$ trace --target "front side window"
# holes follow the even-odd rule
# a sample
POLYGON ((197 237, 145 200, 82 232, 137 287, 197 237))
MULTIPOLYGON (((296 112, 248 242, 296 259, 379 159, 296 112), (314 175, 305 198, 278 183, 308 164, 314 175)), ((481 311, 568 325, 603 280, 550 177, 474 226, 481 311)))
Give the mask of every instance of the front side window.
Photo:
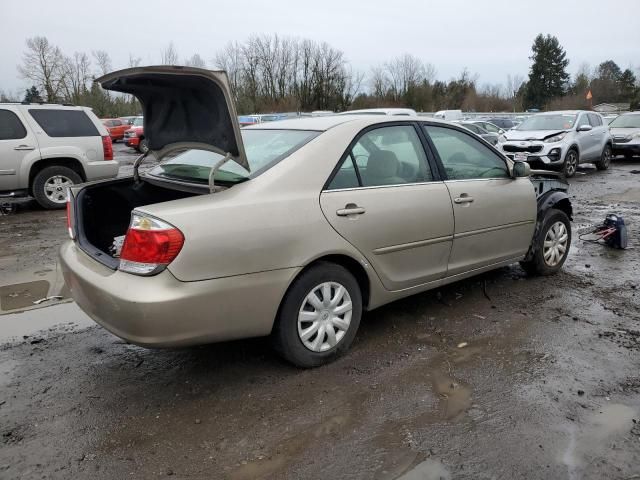
POLYGON ((8 110, 0 109, 0 140, 4 140, 21 139, 25 137, 27 133, 25 127, 15 113, 8 110))
MULTIPOLYGON (((241 134, 247 158, 251 171, 249 172, 235 162, 230 160, 220 166, 216 173, 215 180, 225 183, 237 183, 248 179, 250 175, 256 175, 270 168, 280 160, 290 155, 319 134, 317 131, 293 130, 242 129, 241 134)), ((216 153, 203 150, 187 150, 165 160, 148 172, 153 176, 182 181, 207 184, 212 167, 224 157, 216 153)))
POLYGON ((99 133, 91 120, 84 111, 80 110, 37 109, 30 109, 29 113, 45 132, 50 137, 80 137, 99 136, 99 133))
POLYGON ((438 153, 449 180, 455 180, 497 178, 510 178, 509 171, 505 162, 499 155, 483 144, 481 140, 452 128, 436 126, 424 126, 425 130, 431 139, 438 153))
POLYGON ((501 129, 498 127, 490 123, 483 123, 482 126, 489 132, 496 133, 500 133, 501 129))

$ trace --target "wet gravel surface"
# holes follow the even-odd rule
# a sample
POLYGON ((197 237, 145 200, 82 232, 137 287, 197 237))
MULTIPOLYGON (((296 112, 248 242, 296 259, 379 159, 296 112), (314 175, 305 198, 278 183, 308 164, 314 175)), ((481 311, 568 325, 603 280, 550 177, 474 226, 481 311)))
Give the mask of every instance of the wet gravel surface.
MULTIPOLYGON (((61 478, 120 478, 251 479, 255 478, 364 479, 552 479, 640 479, 640 240, 640 175, 631 173, 640 163, 619 161, 604 173, 585 166, 570 183, 575 210, 573 247, 564 271, 553 277, 530 278, 516 265, 388 305, 365 315, 351 352, 331 365, 312 370, 297 370, 275 357, 264 338, 188 349, 153 351, 126 344, 97 326, 81 329, 63 325, 0 345, 0 479, 61 478), (601 221, 608 212, 619 212, 629 224, 630 249, 619 251, 580 241, 575 231, 601 221)), ((42 211, 28 202, 18 202, 15 213, 0 218, 0 274, 4 284, 22 271, 55 264, 55 249, 66 233, 61 213, 42 211)), ((4 321, 29 322, 31 311, 16 315, 0 316, 0 332, 4 321)), ((36 310, 56 312, 66 304, 36 310)))

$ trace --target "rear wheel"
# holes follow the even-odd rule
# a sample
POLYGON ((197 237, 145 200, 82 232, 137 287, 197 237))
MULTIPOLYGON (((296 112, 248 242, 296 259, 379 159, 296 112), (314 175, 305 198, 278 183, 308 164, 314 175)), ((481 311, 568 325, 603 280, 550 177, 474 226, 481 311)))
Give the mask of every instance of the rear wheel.
POLYGON ((570 221, 566 213, 557 209, 550 209, 546 212, 542 221, 542 225, 533 240, 531 247, 532 254, 529 260, 520 262, 522 267, 528 274, 543 275, 548 275, 553 274, 561 269, 567 257, 570 248, 571 238, 571 228, 570 221))
POLYGON ((283 300, 273 333, 273 339, 277 350, 287 360, 300 367, 307 368, 319 366, 333 360, 348 350, 357 332, 362 312, 362 297, 359 285, 351 273, 341 266, 323 262, 313 266, 301 274, 290 287, 283 300))
POLYGON ((41 206, 47 209, 59 209, 66 207, 67 189, 71 186, 82 182, 81 177, 73 170, 67 167, 61 166, 51 166, 45 168, 38 173, 35 177, 32 185, 33 195, 41 206))
POLYGON ((611 148, 608 144, 604 148, 599 161, 595 162, 595 165, 598 170, 606 170, 609 168, 611 161, 611 148))
POLYGON ((563 172, 565 177, 569 178, 574 176, 577 170, 579 162, 579 156, 577 151, 572 148, 567 152, 563 166, 563 172))

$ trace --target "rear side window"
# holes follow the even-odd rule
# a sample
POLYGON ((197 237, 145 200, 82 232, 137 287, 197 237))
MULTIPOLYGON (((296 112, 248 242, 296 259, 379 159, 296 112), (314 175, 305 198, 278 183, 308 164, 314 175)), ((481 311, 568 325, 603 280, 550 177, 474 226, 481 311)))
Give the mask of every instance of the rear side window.
POLYGON ((42 128, 49 137, 80 137, 99 136, 99 133, 91 120, 83 110, 31 109, 28 111, 34 119, 42 128))
POLYGON ((0 140, 23 139, 27 133, 25 127, 15 113, 8 110, 0 109, 0 140))

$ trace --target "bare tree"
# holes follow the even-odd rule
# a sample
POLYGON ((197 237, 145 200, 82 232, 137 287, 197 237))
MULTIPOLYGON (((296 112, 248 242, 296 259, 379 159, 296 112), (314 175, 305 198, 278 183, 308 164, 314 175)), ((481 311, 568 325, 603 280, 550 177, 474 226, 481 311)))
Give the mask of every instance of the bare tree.
POLYGON ((233 43, 230 42, 220 51, 216 54, 212 61, 213 65, 217 68, 227 72, 231 85, 232 91, 237 101, 237 97, 240 91, 243 73, 243 60, 244 58, 241 46, 237 42, 233 43))
POLYGON ((384 67, 388 75, 390 82, 390 92, 394 100, 398 100, 406 95, 409 90, 419 84, 425 77, 425 68, 423 62, 416 57, 409 54, 405 54, 389 62, 385 63, 384 67))
POLYGON ((178 54, 176 50, 173 42, 170 42, 168 46, 161 52, 161 63, 165 65, 176 65, 179 63, 178 54))
POLYGON ((185 65, 193 67, 202 68, 206 68, 206 63, 198 53, 194 53, 190 58, 185 60, 185 65))
POLYGON ((57 46, 51 45, 46 37, 36 37, 26 39, 27 50, 23 53, 23 60, 22 64, 18 66, 18 71, 22 77, 29 80, 46 94, 46 100, 49 102, 56 102, 63 86, 64 76, 64 57, 60 49, 57 46))
POLYGON ((97 66, 99 75, 105 75, 113 70, 111 59, 109 55, 106 51, 102 50, 96 50, 92 51, 92 56, 93 56, 97 66))
POLYGON ((129 55, 129 59, 128 64, 130 68, 136 67, 140 66, 142 59, 133 55, 130 52, 129 55))
POLYGON ((73 103, 79 103, 80 98, 88 89, 92 78, 91 69, 91 64, 89 58, 85 52, 76 52, 70 57, 65 57, 63 66, 64 72, 64 90, 67 98, 73 103))

